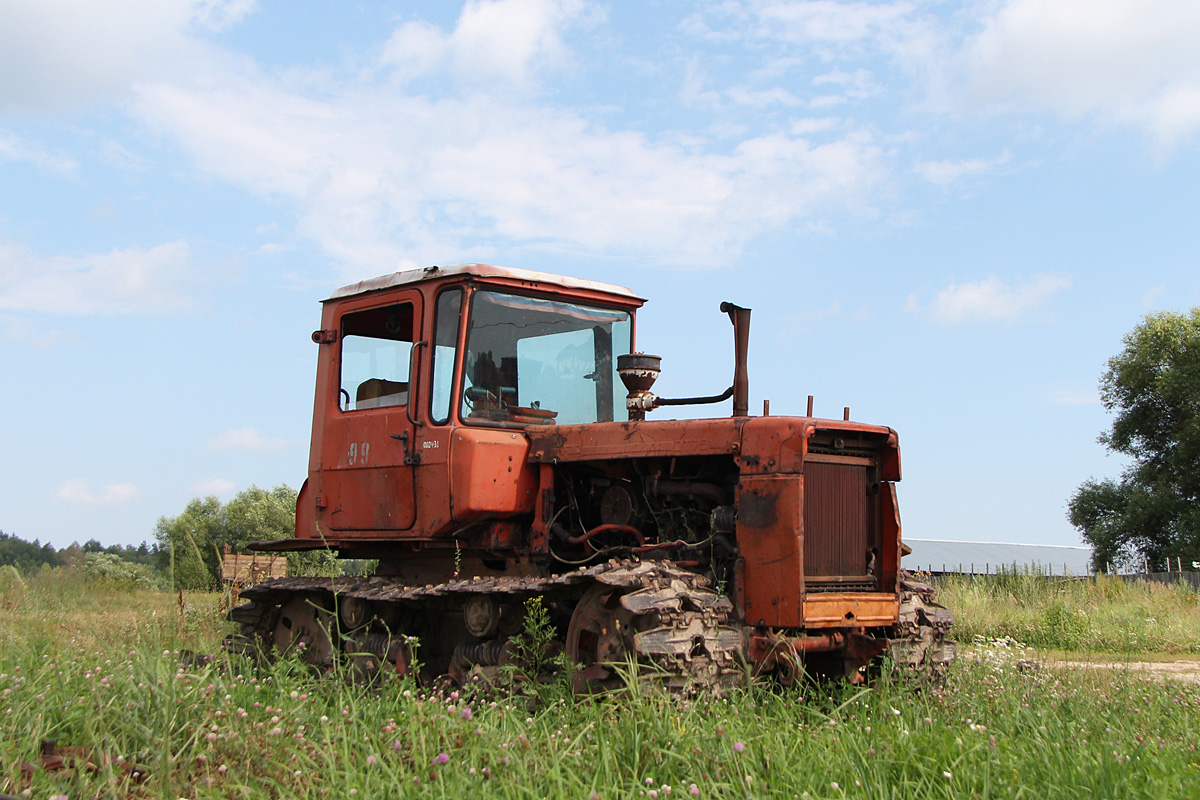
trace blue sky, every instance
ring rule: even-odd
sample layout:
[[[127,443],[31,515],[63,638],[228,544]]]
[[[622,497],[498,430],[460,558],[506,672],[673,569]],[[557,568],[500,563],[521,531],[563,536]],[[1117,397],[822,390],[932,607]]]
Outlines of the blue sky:
[[[488,0],[396,3],[251,0],[6,0],[0,15],[0,530],[45,542],[138,543],[194,496],[304,480],[320,300],[341,284],[413,266],[481,261],[615,282],[651,299],[639,318],[639,348],[664,356],[658,391],[667,396],[719,393],[730,382],[732,329],[716,309],[723,299],[752,308],[751,408],[801,414],[811,393],[818,414],[890,425],[899,431],[905,465],[900,504],[908,537],[1078,544],[1064,512],[1073,488],[1090,476],[1117,475],[1122,465],[1095,442],[1109,422],[1095,388],[1106,361],[1147,311],[1200,306],[1200,47],[1200,5],[1191,0],[1002,0],[943,2]]]

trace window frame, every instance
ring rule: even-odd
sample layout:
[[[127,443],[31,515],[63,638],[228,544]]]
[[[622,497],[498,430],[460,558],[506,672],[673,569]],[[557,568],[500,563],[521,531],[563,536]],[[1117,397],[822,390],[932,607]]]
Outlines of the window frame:
[[[389,297],[387,302],[352,307],[341,310],[337,319],[338,336],[335,366],[333,377],[336,406],[343,415],[369,411],[412,408],[420,381],[419,376],[414,374],[417,361],[417,350],[420,328],[420,311],[421,305],[419,295],[407,294],[400,297]],[[405,403],[398,403],[359,407],[357,398],[350,399],[349,389],[343,385],[346,365],[345,342],[351,337],[397,343],[408,346],[407,368],[404,381],[392,381],[387,378],[379,378],[387,382],[407,384]],[[367,334],[346,332],[346,320],[358,315],[374,313],[407,305],[409,313],[408,339],[371,336]],[[342,406],[342,393],[348,398],[347,407]],[[363,384],[356,386],[356,395]]]
[[[462,423],[458,415],[459,398],[461,379],[463,346],[465,342],[463,305],[470,306],[472,292],[470,286],[463,284],[452,284],[440,288],[433,297],[428,350],[429,354],[428,381],[428,401],[426,405],[426,412],[430,423],[438,427]],[[437,389],[436,380],[438,360],[437,355],[440,306],[442,299],[456,292],[459,300],[459,305],[454,326],[453,352],[451,361],[446,412],[445,417],[439,417],[434,407],[435,397]]]
[[[479,285],[471,284],[465,298],[467,305],[467,314],[460,313],[462,323],[457,344],[456,367],[454,378],[456,400],[453,414],[458,424],[480,427],[514,429],[522,429],[536,423],[501,420],[473,419],[463,414],[463,398],[467,360],[467,352],[475,320],[477,293],[482,292],[528,298],[552,302],[566,303],[587,308],[623,313],[628,327],[628,352],[632,352],[636,342],[636,309],[617,303],[607,303],[568,295],[559,295],[525,291],[513,287],[488,283]],[[616,388],[622,385],[615,373],[617,358],[620,354],[610,335],[612,369],[614,374],[613,421],[618,421],[618,416],[624,409],[624,404],[617,401]],[[595,421],[587,423],[560,423],[565,424],[600,424]]]

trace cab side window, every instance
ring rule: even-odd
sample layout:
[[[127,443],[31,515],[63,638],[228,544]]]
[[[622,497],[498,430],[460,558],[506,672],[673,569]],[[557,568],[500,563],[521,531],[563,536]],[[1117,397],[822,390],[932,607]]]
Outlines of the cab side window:
[[[346,314],[341,319],[341,361],[339,406],[344,411],[407,405],[410,397],[410,363],[412,354],[414,307],[410,302]]]
[[[438,296],[436,304],[434,345],[432,351],[431,417],[436,424],[445,424],[450,417],[453,376],[459,320],[462,304],[462,290],[455,288],[442,291]]]

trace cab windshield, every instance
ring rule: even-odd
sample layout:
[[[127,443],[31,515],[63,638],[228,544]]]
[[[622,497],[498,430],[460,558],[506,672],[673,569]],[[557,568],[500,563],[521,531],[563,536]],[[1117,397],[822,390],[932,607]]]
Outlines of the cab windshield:
[[[629,353],[631,342],[631,317],[626,311],[492,291],[478,291],[473,294],[466,348],[461,414],[468,423],[491,425],[565,424],[613,421],[615,409],[624,409],[625,391],[615,372],[615,354]]]

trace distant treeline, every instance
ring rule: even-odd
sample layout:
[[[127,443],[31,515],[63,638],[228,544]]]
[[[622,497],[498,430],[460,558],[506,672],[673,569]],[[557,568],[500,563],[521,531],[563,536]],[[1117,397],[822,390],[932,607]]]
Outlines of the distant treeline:
[[[284,539],[293,537],[297,492],[285,483],[268,490],[253,485],[224,503],[214,496],[192,498],[180,515],[160,517],[154,531],[155,541],[134,546],[105,545],[94,539],[58,550],[35,539],[32,543],[12,534],[0,532],[0,566],[13,565],[20,573],[29,574],[43,567],[81,568],[88,574],[129,581],[141,586],[194,590],[214,589],[220,586],[222,553],[227,549],[232,553],[244,552],[250,542]],[[349,570],[355,575],[371,565],[362,561],[340,561],[331,550],[287,553],[288,568],[291,575],[340,575]]]
[[[44,566],[69,566],[82,562],[88,553],[106,553],[116,556],[126,562],[156,567],[160,559],[160,546],[156,543],[143,542],[139,545],[112,545],[106,547],[96,539],[91,539],[81,545],[77,542],[59,550],[48,543],[43,544],[37,539],[31,542],[0,530],[0,566],[12,565],[25,574]]]

